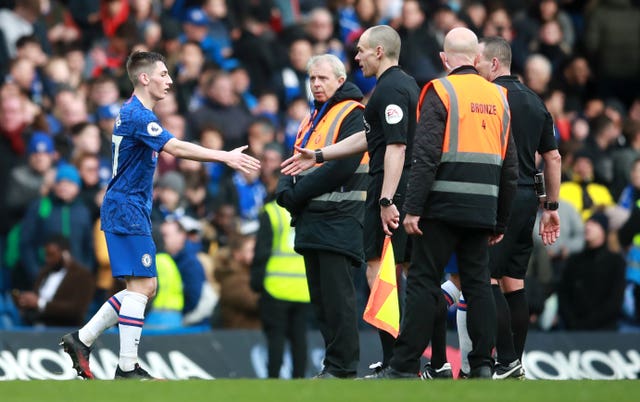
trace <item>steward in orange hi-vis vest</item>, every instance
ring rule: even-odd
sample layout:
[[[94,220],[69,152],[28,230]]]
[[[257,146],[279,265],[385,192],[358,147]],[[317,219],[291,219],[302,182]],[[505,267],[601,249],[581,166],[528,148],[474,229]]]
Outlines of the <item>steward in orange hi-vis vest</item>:
[[[318,122],[309,137],[305,148],[315,150],[335,143],[344,118],[352,111],[357,108],[364,109],[364,105],[354,100],[345,100],[332,106]],[[350,180],[337,190],[314,197],[309,204],[310,208],[327,209],[322,205],[326,203],[353,202],[363,203],[366,199],[366,192],[368,180],[369,162],[369,154],[365,152],[357,169]],[[304,146],[303,142],[305,135],[310,129],[318,111],[316,111],[313,116],[309,116],[301,123],[295,145]],[[299,174],[303,177],[313,172],[315,167]],[[316,168],[321,165],[316,163]]]
[[[428,207],[422,216],[473,227],[493,229],[496,225],[499,192],[502,165],[506,155],[510,132],[510,116],[505,89],[482,78],[475,74],[458,74],[431,81],[422,90],[418,106],[418,121],[425,93],[432,86],[447,110],[447,115],[440,163],[428,197]]]

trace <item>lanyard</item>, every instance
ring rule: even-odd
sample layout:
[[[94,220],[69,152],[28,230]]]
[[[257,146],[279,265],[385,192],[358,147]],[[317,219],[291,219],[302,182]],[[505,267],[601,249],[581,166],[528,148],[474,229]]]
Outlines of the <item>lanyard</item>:
[[[317,124],[323,115],[326,108],[329,102],[325,102],[318,113],[315,114],[315,116],[312,121],[310,127],[304,136],[302,141],[300,145],[301,148],[305,148],[308,143],[311,134],[314,130]]]

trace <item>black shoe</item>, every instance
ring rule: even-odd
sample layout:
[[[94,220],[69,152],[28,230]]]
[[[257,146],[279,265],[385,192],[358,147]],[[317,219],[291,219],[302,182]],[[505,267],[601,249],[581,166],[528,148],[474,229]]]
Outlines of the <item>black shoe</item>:
[[[525,373],[520,360],[516,359],[507,365],[499,363],[496,364],[494,373],[493,374],[493,379],[501,380],[502,379],[517,379],[521,380],[525,378]]]
[[[115,374],[115,379],[129,379],[145,381],[146,380],[157,380],[150,375],[147,371],[140,367],[138,363],[136,363],[134,369],[130,371],[126,371],[121,370],[120,366],[118,364]]]
[[[339,378],[324,370],[312,377],[312,379],[335,379]]]
[[[90,369],[89,361],[91,350],[91,348],[82,343],[79,339],[77,330],[76,332],[66,334],[61,338],[61,342],[59,344],[70,357],[73,363],[73,367],[77,372],[78,376],[87,379],[95,379]]]
[[[406,380],[413,379],[417,380],[421,378],[417,375],[419,374],[413,373],[401,372],[394,369],[389,365],[378,372],[373,374],[368,375],[362,378],[366,380],[379,379],[404,379]]]
[[[481,366],[474,368],[472,368],[469,374],[469,378],[472,379],[492,379],[493,372],[490,366]]]
[[[356,374],[350,374],[342,376],[338,376],[331,373],[323,369],[321,372],[312,377],[312,379],[352,379],[356,378]]]
[[[450,363],[446,362],[441,368],[437,369],[432,368],[431,363],[425,364],[421,377],[421,378],[425,380],[434,379],[453,379],[453,375],[452,370]]]
[[[458,373],[458,379],[462,380],[467,379],[469,379],[469,373],[464,372],[461,368]]]

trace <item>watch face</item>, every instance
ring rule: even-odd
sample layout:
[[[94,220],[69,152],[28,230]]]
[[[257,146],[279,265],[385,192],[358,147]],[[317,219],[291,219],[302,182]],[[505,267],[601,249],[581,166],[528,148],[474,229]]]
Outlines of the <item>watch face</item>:
[[[392,200],[391,200],[387,198],[381,198],[379,201],[379,205],[385,207],[392,205]]]

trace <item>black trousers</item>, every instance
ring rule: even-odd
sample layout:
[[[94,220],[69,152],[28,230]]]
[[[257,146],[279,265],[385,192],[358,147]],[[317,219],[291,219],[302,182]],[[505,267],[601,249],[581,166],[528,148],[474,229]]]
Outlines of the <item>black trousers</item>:
[[[310,307],[308,303],[293,302],[276,299],[264,291],[260,299],[260,310],[264,333],[267,339],[268,357],[268,378],[279,378],[286,341],[289,341],[292,360],[292,378],[304,378],[307,364],[307,329]]]
[[[356,302],[356,296],[353,279],[353,271],[352,260],[347,256],[333,252],[318,250],[303,250],[302,254],[304,258],[311,301],[325,345],[324,370],[337,377],[355,376],[359,360],[359,338],[357,325],[358,321]]]
[[[414,236],[412,258],[407,279],[406,306],[399,335],[394,348],[394,354],[390,365],[398,371],[417,373],[419,369],[420,358],[432,338],[437,316],[438,300],[441,296],[440,284],[444,269],[453,251],[457,254],[462,291],[468,304],[467,322],[469,334],[473,343],[473,349],[469,354],[469,361],[472,369],[485,365],[492,367],[493,363],[491,352],[495,344],[496,310],[490,284],[488,245],[488,231],[451,225],[441,221],[422,219],[419,224],[423,236]]]

